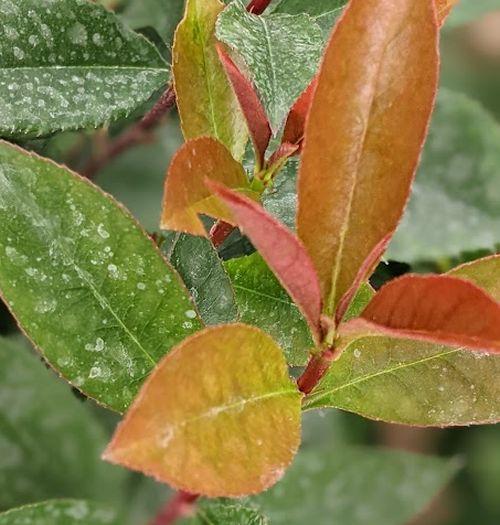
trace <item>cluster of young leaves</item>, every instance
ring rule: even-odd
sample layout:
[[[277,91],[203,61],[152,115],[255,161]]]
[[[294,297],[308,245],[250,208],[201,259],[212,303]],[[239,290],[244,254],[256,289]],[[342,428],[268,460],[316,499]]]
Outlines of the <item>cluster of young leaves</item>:
[[[125,209],[91,183],[62,167],[3,141],[0,145],[0,287],[6,303],[46,361],[71,384],[106,407],[126,414],[104,458],[148,474],[179,489],[211,497],[239,497],[262,492],[280,480],[299,449],[302,409],[336,407],[376,419],[414,425],[445,426],[498,422],[498,388],[494,382],[500,348],[500,257],[483,259],[442,276],[408,276],[390,283],[376,294],[366,282],[385,251],[404,212],[433,107],[438,78],[438,27],[451,8],[450,1],[352,0],[328,38],[347,1],[321,0],[308,7],[294,0],[275,2],[269,13],[253,14],[238,0],[225,5],[218,0],[187,0],[184,19],[177,28],[173,50],[173,74],[185,143],[173,159],[167,178],[161,227],[167,230],[160,250]],[[167,84],[169,67],[154,46],[97,4],[83,0],[1,1],[0,137],[25,140],[64,130],[96,127],[131,114]],[[0,514],[0,523],[115,523],[116,517],[98,504],[60,500]],[[267,523],[255,504],[276,523],[299,521],[300,511],[284,517],[279,492],[270,492],[250,504],[202,503],[196,521]],[[208,239],[202,215],[241,228],[261,254],[223,264]],[[300,153],[297,193],[296,235],[267,211],[290,214],[294,200],[273,196],[280,183],[295,191],[295,178],[279,179],[297,164],[291,157]],[[312,467],[315,458],[298,456],[296,477],[309,475],[320,488],[331,465]],[[245,151],[250,136],[254,149],[253,173],[247,173]],[[309,364],[297,383],[289,376],[289,366]],[[296,484],[293,469],[283,482],[288,494]],[[410,518],[407,507],[398,519]]]

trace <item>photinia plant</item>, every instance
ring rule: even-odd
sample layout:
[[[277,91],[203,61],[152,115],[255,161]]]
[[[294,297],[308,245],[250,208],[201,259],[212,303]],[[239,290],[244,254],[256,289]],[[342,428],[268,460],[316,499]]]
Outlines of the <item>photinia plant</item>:
[[[300,452],[302,412],[333,407],[377,420],[414,426],[439,427],[492,423],[499,421],[500,313],[500,255],[488,256],[439,275],[406,274],[375,291],[369,281],[388,248],[406,208],[439,88],[439,30],[455,2],[436,0],[385,0],[251,1],[187,0],[172,48],[172,85],[164,56],[148,39],[126,28],[114,13],[86,0],[0,0],[0,99],[0,134],[11,142],[0,142],[0,287],[3,298],[24,333],[56,372],[85,396],[124,416],[102,458],[147,475],[178,490],[153,523],[163,525],[182,519],[199,524],[302,523],[309,516],[296,504],[283,503],[274,485],[309,508],[317,507],[316,494],[328,499],[326,474],[342,468],[335,450]],[[103,159],[89,167],[82,176],[17,144],[57,132],[98,126],[129,116],[161,89],[165,91],[141,121],[119,138],[107,155],[113,157],[150,131],[175,100],[185,141],[173,157],[166,178],[159,234],[149,235],[120,204],[90,181]],[[64,499],[31,505],[0,514],[0,524],[117,524],[116,516],[100,503]],[[418,512],[455,472],[454,464],[426,464],[424,458],[372,451],[368,458],[383,475],[383,461],[435,472],[409,507],[379,522],[402,524]],[[254,253],[224,261],[219,255],[230,237],[241,235],[250,239]],[[364,465],[366,452],[346,449],[346,460]],[[310,495],[296,494],[300,479],[318,484]],[[287,184],[293,198],[276,201],[282,184]]]

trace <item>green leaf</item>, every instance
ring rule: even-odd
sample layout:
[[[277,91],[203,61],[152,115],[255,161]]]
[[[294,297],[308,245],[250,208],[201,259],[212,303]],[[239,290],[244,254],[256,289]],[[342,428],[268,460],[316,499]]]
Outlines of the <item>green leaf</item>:
[[[341,524],[346,525],[403,525],[425,508],[456,472],[458,466],[455,462],[401,452],[349,447],[344,446],[333,450],[327,449],[320,454],[318,450],[303,450],[297,457],[292,467],[278,486],[252,500],[260,506],[273,525],[302,525],[306,523],[321,525]]]
[[[5,143],[0,143],[0,283],[3,296],[24,330],[51,364],[72,384],[104,405],[119,411],[125,410],[137,392],[143,380],[160,359],[173,346],[200,328],[201,324],[186,291],[174,270],[168,266],[148,237],[127,212],[90,183],[61,167]]]
[[[101,501],[118,501],[123,484],[123,473],[108,466],[98,459],[108,437],[94,418],[90,407],[77,399],[68,386],[58,379],[27,346],[19,341],[0,338],[0,473],[0,510],[24,504],[56,497],[81,497]]]
[[[195,517],[185,521],[185,525],[269,525],[269,521],[257,510],[234,501],[228,500],[203,500],[197,504]]]
[[[134,0],[126,5],[121,17],[128,25],[135,29],[143,28],[149,26],[155,28],[163,39],[168,42],[171,42],[173,33],[175,28],[182,17],[184,4],[184,0]]]
[[[480,18],[489,12],[494,11],[498,11],[500,8],[500,4],[498,0],[482,0],[479,2],[476,0],[460,0],[457,5],[454,6],[445,27],[452,28],[472,22]]]
[[[307,364],[310,349],[314,346],[308,326],[303,316],[260,255],[256,253],[246,257],[227,261],[225,265],[234,287],[241,322],[259,327],[273,337],[282,347],[289,364],[298,366]]]
[[[309,14],[322,29],[326,38],[328,37],[336,20],[340,17],[348,0],[315,0],[312,2],[304,2],[304,0],[281,0],[274,9],[272,13],[283,13],[294,14],[305,13]]]
[[[116,518],[115,513],[109,509],[98,504],[85,501],[67,500],[55,500],[14,509],[0,515],[0,525],[118,525]]]
[[[423,426],[455,426],[498,422],[500,418],[500,385],[497,379],[500,372],[500,356],[438,345],[377,335],[364,335],[349,344],[337,361],[333,363],[328,373],[305,401],[304,409],[334,407],[353,412],[374,419],[403,424]],[[484,286],[487,292],[500,300],[500,289],[497,284],[500,273],[500,257],[483,259],[457,269],[451,274]]]
[[[237,309],[231,282],[217,253],[211,242],[205,238],[174,232],[165,232],[163,236],[162,250],[176,270],[178,271],[195,302],[205,324],[209,325],[229,323],[237,319]]]
[[[125,116],[145,102],[168,81],[168,67],[156,50],[147,40],[124,27],[115,16],[97,4],[81,0],[24,0],[20,2],[9,0],[0,0],[0,136],[19,138],[39,137],[59,131],[99,126]]]
[[[442,88],[439,96],[420,170],[406,214],[387,253],[391,258],[407,262],[413,262],[459,256],[462,252],[483,249],[494,250],[495,244],[500,242],[500,178],[498,174],[500,170],[500,126],[479,104],[463,95]]]
[[[239,160],[243,157],[248,137],[247,127],[236,96],[233,91],[216,51],[215,26],[217,18],[225,5],[219,0],[187,0],[185,14],[175,33],[173,52],[173,70],[177,99],[177,105],[181,119],[181,125],[186,140],[202,137],[211,137],[217,139],[229,149],[234,158]]]
[[[271,126],[276,133],[294,102],[306,87],[316,72],[323,45],[323,37],[320,27],[306,13],[294,16],[284,14],[254,15],[247,12],[244,5],[238,0],[234,0],[219,16],[216,29],[216,37],[241,56],[246,65],[270,119]]]

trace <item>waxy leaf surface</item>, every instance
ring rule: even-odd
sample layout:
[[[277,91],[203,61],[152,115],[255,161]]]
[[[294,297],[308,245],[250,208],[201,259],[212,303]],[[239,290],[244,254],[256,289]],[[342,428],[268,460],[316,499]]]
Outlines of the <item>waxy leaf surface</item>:
[[[146,473],[179,489],[212,497],[221,496],[240,496],[261,492],[278,481],[294,457],[300,442],[301,396],[294,382],[289,378],[286,363],[281,350],[271,338],[256,328],[237,324],[210,328],[186,340],[164,359],[145,385],[105,453],[106,459]]]
[[[258,16],[247,12],[242,2],[236,0],[229,5],[219,17],[216,30],[217,38],[234,50],[244,61],[267,112],[273,131],[277,132],[292,105],[309,83],[317,69],[323,45],[323,36],[320,28],[308,15],[264,14]]]
[[[285,354],[288,364],[294,366],[303,366],[307,363],[310,351],[314,345],[307,323],[297,307],[259,254],[253,254],[246,257],[227,261],[225,265],[231,279],[238,307],[239,321],[258,327],[270,335],[279,343]]]
[[[373,335],[360,334],[360,338],[346,343],[347,347],[325,377],[305,402],[305,408],[334,407],[357,413],[366,417],[391,422],[420,426],[449,426],[494,423],[500,421],[500,410],[498,402],[500,391],[498,376],[500,372],[500,356],[496,354],[484,354],[460,348],[456,348],[416,341]],[[483,259],[456,269],[456,275],[486,289],[496,300],[500,300],[500,291],[497,284],[500,271],[500,257]]]
[[[500,244],[500,208],[499,204],[500,188],[500,125],[479,103],[460,93],[440,88],[427,142],[408,208],[388,251],[388,256],[393,259],[408,262],[429,261],[452,257],[458,257],[464,252],[485,249],[494,251],[495,244]]]
[[[5,513],[0,514],[0,525],[118,525],[117,517],[113,511],[106,507],[92,502],[72,500],[55,500],[26,506],[11,510]]]
[[[444,24],[454,5],[460,1],[458,0],[435,0],[436,4],[436,9],[438,21],[440,25]]]
[[[234,293],[230,279],[224,268],[223,264],[211,242],[207,239],[176,232],[166,232],[163,237],[163,241],[161,245],[162,251],[181,276],[200,313],[202,319],[206,325],[229,323],[236,320],[238,316]]]
[[[0,510],[6,510],[24,504],[58,497],[87,498],[100,501],[115,501],[120,498],[123,487],[123,473],[107,466],[98,457],[106,443],[106,434],[92,412],[91,407],[78,400],[67,385],[47,369],[32,349],[20,341],[0,338],[0,464]]]
[[[200,328],[201,324],[186,290],[177,274],[164,260],[147,235],[127,212],[94,186],[66,169],[5,143],[0,143],[0,287],[3,297],[23,329],[48,361],[73,385],[102,404],[119,411],[124,411],[137,392],[143,380],[170,348]]]
[[[186,140],[193,139],[202,136],[210,136],[216,138],[228,148],[236,159],[242,158],[247,140],[247,129],[239,105],[216,51],[216,40],[214,35],[216,20],[225,5],[218,0],[187,0],[186,5],[185,17],[176,30],[173,51],[173,72],[182,129]]]
[[[221,143],[214,139],[204,137],[186,142],[178,151],[174,157],[169,168],[166,181],[161,222],[161,228],[174,230],[201,236],[207,236],[205,228],[198,214],[204,214],[234,224],[234,220],[229,210],[219,199],[215,198],[205,183],[205,179],[215,180],[224,184],[229,187],[240,190],[248,190],[249,184],[243,167],[235,161],[229,152]]]
[[[405,207],[433,105],[438,75],[437,28],[432,0],[353,0],[332,35],[322,64],[305,134],[299,180],[298,232],[313,260],[320,277],[325,312],[332,316],[340,299],[351,286],[359,269],[370,252],[388,233],[394,230]]]
[[[54,0],[50,2],[35,0],[0,0],[0,136],[24,138],[44,136],[58,131],[100,126],[110,121],[125,117],[147,100],[168,81],[168,67],[153,45],[144,38],[123,26],[117,17],[95,3],[79,0]]]
[[[321,342],[320,316],[321,312],[321,301],[319,284],[317,275],[309,256],[303,246],[295,235],[270,215],[263,208],[246,197],[220,185],[211,184],[211,187],[230,209],[238,225],[249,238],[278,278],[305,317],[311,329],[314,338],[317,343]]]
[[[455,277],[434,275],[428,276],[408,275],[392,281],[381,289],[362,313],[361,318],[344,327],[345,331],[362,329],[364,321],[368,321],[367,327],[398,336],[451,345],[463,346],[473,349],[500,353],[500,303],[472,283]]]
[[[249,506],[245,506],[244,504],[230,500],[205,500],[197,503],[196,508],[196,517],[181,522],[186,525],[269,525],[268,519],[262,515],[259,511]]]
[[[409,523],[412,518],[427,507],[432,500],[446,485],[457,471],[457,462],[396,451],[386,451],[370,448],[340,446],[332,448],[331,444],[326,447],[302,450],[280,484],[264,494],[253,499],[268,517],[273,525],[302,525],[309,523],[316,525],[400,525]]]

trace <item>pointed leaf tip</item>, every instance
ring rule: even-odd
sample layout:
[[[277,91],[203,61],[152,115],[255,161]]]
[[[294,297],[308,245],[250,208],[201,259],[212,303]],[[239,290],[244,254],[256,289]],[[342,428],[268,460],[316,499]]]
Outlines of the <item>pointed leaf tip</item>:
[[[206,181],[209,187],[230,209],[237,224],[243,229],[299,308],[308,322],[316,342],[320,343],[322,338],[320,326],[321,300],[319,281],[311,259],[299,239],[260,206],[244,196],[212,181]]]
[[[143,472],[178,489],[211,497],[238,497],[263,491],[279,480],[295,455],[300,442],[301,396],[294,381],[290,379],[281,349],[270,337],[259,330],[242,324],[234,324],[207,329],[184,341],[160,364],[148,380],[116,433],[103,458]]]
[[[390,335],[405,337],[413,339],[465,347],[475,350],[500,353],[500,303],[496,301],[484,291],[472,283],[452,276],[426,276],[408,275],[391,282],[380,290],[362,314],[361,318]],[[354,320],[352,325],[356,326],[359,320]]]

